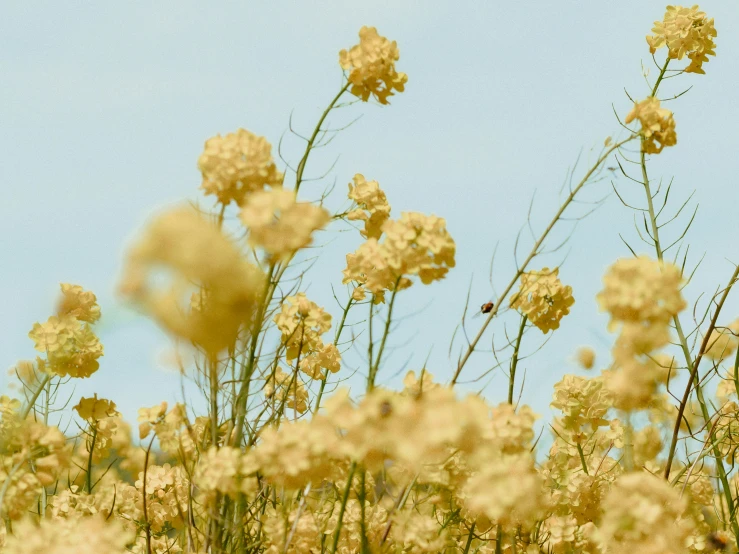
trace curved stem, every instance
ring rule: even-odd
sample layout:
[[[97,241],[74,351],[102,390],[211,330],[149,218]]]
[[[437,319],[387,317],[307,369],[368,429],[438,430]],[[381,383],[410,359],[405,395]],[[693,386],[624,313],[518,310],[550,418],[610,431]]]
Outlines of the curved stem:
[[[502,304],[530,263],[538,253],[545,240],[574,198],[585,185],[591,177],[605,161],[611,153],[638,136],[633,134],[631,137],[614,144],[605,151],[588,171],[583,178],[572,190],[537,241],[524,261],[518,268],[515,274],[498,299],[475,337],[469,344],[467,349],[458,363],[457,369],[451,381],[451,387],[456,384],[463,369],[482,337],[487,327],[498,312]]]
[[[295,193],[297,194],[302,183],[303,175],[307,162],[309,156],[322,125],[329,113],[335,106],[341,96],[348,90],[350,84],[347,80],[347,82],[333,99],[320,118],[312,134],[307,143],[305,152],[299,163],[296,172],[296,178]]]
[[[514,383],[516,370],[519,358],[520,345],[527,321],[527,316],[523,315],[521,319],[521,323],[518,334],[511,363],[509,380],[508,401],[509,404],[513,404]]]
[[[337,550],[343,523],[343,518],[346,508],[356,467],[356,463],[353,462],[347,479],[347,483],[343,494],[336,527],[334,534],[332,546],[330,552],[334,554]]]
[[[334,346],[338,348],[340,337],[345,326],[347,316],[353,302],[353,298],[350,296],[346,306],[343,311],[342,318],[336,332],[334,342]],[[324,378],[322,379],[313,412],[314,416],[319,411],[322,397],[328,380],[328,372]]]
[[[392,317],[392,315],[398,291],[397,287],[400,281],[400,278],[397,279],[395,288],[392,293],[387,316],[379,348],[375,359],[370,368],[368,378],[368,393],[374,389],[376,376],[380,366],[382,355],[384,351],[389,333]]]

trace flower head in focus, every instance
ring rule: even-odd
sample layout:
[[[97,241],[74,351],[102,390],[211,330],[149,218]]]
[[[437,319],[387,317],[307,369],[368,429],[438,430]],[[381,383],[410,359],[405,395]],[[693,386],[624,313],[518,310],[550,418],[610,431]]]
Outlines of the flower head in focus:
[[[668,58],[681,60],[686,56],[692,61],[684,71],[690,73],[706,74],[701,65],[708,60],[708,55],[715,56],[715,44],[713,40],[717,35],[713,19],[707,18],[705,12],[700,11],[698,5],[687,7],[669,5],[662,21],[654,21],[653,35],[648,35],[646,39],[652,54],[658,49],[666,46],[668,50]]]
[[[558,268],[551,270],[546,267],[539,271],[532,271],[525,273],[521,276],[520,289],[511,299],[511,307],[516,309],[524,315],[544,333],[559,328],[561,319],[568,314],[575,300],[572,294],[572,288],[562,284],[558,277]]]
[[[686,541],[694,526],[694,522],[687,516],[687,501],[680,496],[679,490],[673,487],[667,482],[647,472],[627,474],[619,478],[603,501],[603,517],[598,530],[599,537],[613,554],[632,554],[636,552],[650,554],[665,554],[687,551]]]
[[[348,79],[352,86],[351,93],[365,101],[372,95],[382,104],[388,104],[388,97],[394,95],[393,90],[403,92],[407,78],[407,74],[396,72],[395,63],[399,58],[397,43],[379,35],[376,28],[364,26],[359,30],[360,43],[347,50],[340,50],[339,59],[342,69],[349,71]]]
[[[81,398],[78,404],[72,408],[79,414],[82,419],[89,420],[100,420],[107,417],[113,417],[119,415],[116,409],[115,403],[109,400],[103,399],[98,399],[96,394],[93,398]]]
[[[402,212],[400,220],[387,220],[382,227],[384,238],[382,243],[372,237],[363,243],[355,253],[346,255],[347,265],[342,283],[354,282],[358,285],[353,294],[355,300],[364,299],[365,289],[375,294],[375,302],[384,302],[384,292],[404,289],[412,285],[409,277],[417,274],[423,284],[429,284],[434,281],[443,279],[450,268],[455,266],[455,257],[456,247],[453,239],[446,229],[445,219],[414,212]]]
[[[384,192],[376,181],[367,181],[362,174],[356,174],[353,179],[354,184],[349,183],[349,192],[348,197],[356,203],[357,207],[347,214],[347,219],[364,221],[365,226],[361,233],[363,237],[379,239],[382,234],[382,226],[389,218],[391,209]]]
[[[648,154],[659,154],[665,146],[673,146],[677,143],[675,128],[675,122],[671,111],[660,107],[660,101],[654,97],[649,97],[644,100],[635,104],[631,112],[626,116],[625,123],[630,123],[636,119],[641,123],[642,143],[642,150]]]
[[[277,170],[271,152],[271,146],[266,138],[256,135],[245,129],[240,129],[224,136],[218,135],[206,141],[205,148],[198,161],[198,166],[203,176],[202,187],[206,195],[215,195],[220,203],[227,205],[233,202],[241,206],[249,194],[263,190],[265,186],[281,187],[283,174]]]

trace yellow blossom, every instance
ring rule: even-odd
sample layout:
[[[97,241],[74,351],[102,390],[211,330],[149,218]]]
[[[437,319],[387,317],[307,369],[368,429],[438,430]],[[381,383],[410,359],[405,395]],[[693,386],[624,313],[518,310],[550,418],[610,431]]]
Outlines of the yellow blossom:
[[[690,73],[706,74],[701,65],[708,60],[708,55],[715,56],[715,44],[713,40],[717,35],[713,19],[709,19],[704,12],[700,11],[698,5],[687,7],[669,5],[662,21],[654,21],[653,35],[648,35],[646,39],[652,54],[665,45],[668,49],[668,59],[681,59],[686,56],[692,61],[684,71]]]
[[[356,174],[353,179],[354,184],[349,183],[349,193],[348,197],[356,203],[357,207],[347,214],[347,219],[364,221],[364,229],[360,231],[363,237],[379,239],[382,233],[382,226],[389,218],[391,209],[384,192],[376,181],[367,181],[362,174]]]
[[[121,285],[121,292],[140,306],[174,334],[201,346],[210,353],[215,353],[233,344],[242,326],[249,326],[254,318],[259,295],[263,289],[264,273],[245,259],[230,240],[217,228],[209,223],[194,210],[185,207],[171,210],[157,217],[149,226],[144,236],[130,251]],[[193,310],[189,302],[194,288],[203,291],[204,306]],[[154,277],[161,277],[162,272],[170,278],[164,285]]]
[[[340,50],[339,59],[342,69],[349,71],[348,79],[351,84],[351,93],[365,101],[372,95],[382,104],[388,104],[388,97],[394,95],[393,90],[403,93],[407,77],[406,73],[398,73],[395,68],[395,62],[400,58],[397,43],[379,35],[375,27],[364,26],[359,30],[360,43],[348,50]]]
[[[262,190],[266,186],[281,187],[283,175],[277,169],[271,154],[271,146],[264,137],[258,136],[244,129],[239,129],[235,132],[224,136],[218,135],[206,141],[205,148],[198,161],[198,166],[203,175],[202,188],[206,195],[216,195],[220,203],[227,205],[232,201],[239,205],[243,204],[250,194]]]
[[[117,415],[116,406],[112,401],[104,399],[99,399],[95,396],[91,398],[81,398],[79,402],[73,409],[77,411],[80,417],[87,420],[99,420],[107,417],[111,417]]]
[[[539,271],[532,271],[522,274],[519,291],[511,299],[511,307],[518,310],[544,333],[559,328],[561,319],[568,314],[575,301],[570,286],[564,286],[558,277],[559,268],[551,270],[546,267]]]
[[[649,154],[659,154],[665,146],[674,146],[677,142],[674,117],[671,111],[660,107],[660,101],[654,97],[649,97],[643,101],[635,103],[634,107],[625,118],[625,123],[628,124],[637,119],[641,125],[642,147],[643,152]]]
[[[249,244],[254,247],[261,247],[275,260],[287,260],[298,250],[311,244],[313,240],[313,232],[323,228],[330,220],[330,216],[326,209],[307,202],[297,202],[293,192],[282,188],[255,192],[248,197],[241,212],[241,220],[249,230]]]

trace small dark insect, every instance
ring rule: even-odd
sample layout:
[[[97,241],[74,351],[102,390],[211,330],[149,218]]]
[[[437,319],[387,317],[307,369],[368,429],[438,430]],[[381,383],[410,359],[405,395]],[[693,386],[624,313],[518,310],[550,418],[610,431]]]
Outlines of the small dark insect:
[[[728,539],[725,535],[713,532],[708,535],[708,542],[711,547],[715,550],[722,552],[726,551],[728,544]]]
[[[381,403],[380,408],[380,413],[381,417],[385,417],[389,416],[392,412],[392,406],[390,402],[386,400]]]
[[[481,306],[481,311],[483,314],[487,314],[491,312],[494,307],[494,303],[492,302],[487,302]]]

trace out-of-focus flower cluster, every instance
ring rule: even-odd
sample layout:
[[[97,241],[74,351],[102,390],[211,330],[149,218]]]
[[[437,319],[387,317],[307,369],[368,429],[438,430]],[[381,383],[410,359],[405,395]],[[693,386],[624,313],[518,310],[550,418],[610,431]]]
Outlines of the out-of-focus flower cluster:
[[[330,221],[330,215],[325,209],[307,202],[297,202],[293,192],[285,189],[274,189],[266,191],[259,191],[249,195],[241,212],[241,220],[249,230],[249,244],[253,247],[263,248],[272,259],[284,261],[300,249],[311,244],[313,232],[322,228]]]
[[[151,222],[144,235],[130,251],[120,289],[128,297],[175,335],[215,353],[233,344],[240,330],[253,322],[256,306],[264,278],[263,272],[243,257],[232,241],[215,226],[191,208],[184,207],[169,210]]]
[[[668,344],[670,338],[669,325],[673,319],[686,305],[681,293],[683,279],[679,268],[667,262],[661,262],[644,257],[619,259],[604,276],[604,288],[597,296],[601,309],[610,313],[609,329],[621,332],[613,349],[614,368],[608,371],[608,386],[616,393],[617,407],[628,410],[648,408],[659,386],[666,383],[666,375],[674,370],[674,363],[656,354],[658,350]]]

